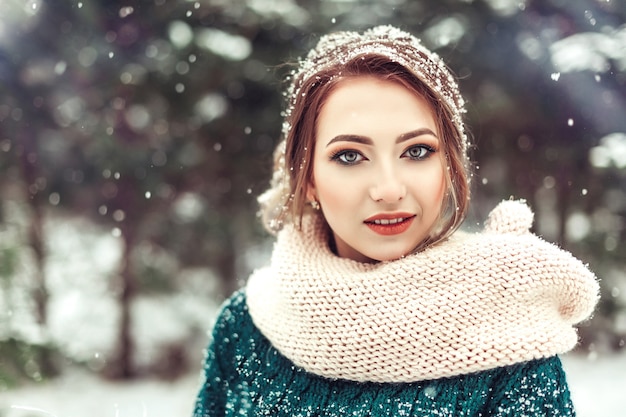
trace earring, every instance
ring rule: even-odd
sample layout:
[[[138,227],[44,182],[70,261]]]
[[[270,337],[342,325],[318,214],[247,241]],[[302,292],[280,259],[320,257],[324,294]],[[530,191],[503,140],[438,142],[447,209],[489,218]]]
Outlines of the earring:
[[[320,210],[320,205],[318,201],[316,200],[312,200],[310,203],[311,207],[315,210],[317,211]]]

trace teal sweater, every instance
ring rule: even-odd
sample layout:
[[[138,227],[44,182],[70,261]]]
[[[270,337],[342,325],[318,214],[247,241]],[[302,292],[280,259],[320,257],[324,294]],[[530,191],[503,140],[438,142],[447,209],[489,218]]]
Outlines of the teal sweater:
[[[194,417],[255,416],[291,417],[296,416],[439,416],[575,416],[561,361],[556,356],[460,376],[407,383],[366,383],[328,379],[309,373],[295,365],[277,351],[253,324],[246,305],[245,292],[239,291],[224,304],[213,331],[213,339],[207,351],[205,366],[205,380],[196,401]]]

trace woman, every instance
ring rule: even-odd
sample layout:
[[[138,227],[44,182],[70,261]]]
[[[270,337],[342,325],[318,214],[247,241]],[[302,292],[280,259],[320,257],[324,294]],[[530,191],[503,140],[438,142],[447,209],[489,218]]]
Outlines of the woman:
[[[454,78],[440,59],[409,34],[385,25],[362,33],[342,32],[323,37],[292,76],[283,132],[285,140],[277,147],[275,171],[270,189],[260,198],[265,225],[278,236],[269,266],[254,272],[245,288],[226,301],[217,320],[205,362],[205,380],[196,403],[195,416],[501,416],[575,415],[566,380],[558,355],[573,348],[578,339],[573,325],[589,317],[596,303],[598,288],[594,275],[569,254],[529,233],[533,212],[522,202],[506,201],[490,214],[484,232],[471,235],[457,231],[467,211],[469,196],[468,142],[462,120],[464,105]]]

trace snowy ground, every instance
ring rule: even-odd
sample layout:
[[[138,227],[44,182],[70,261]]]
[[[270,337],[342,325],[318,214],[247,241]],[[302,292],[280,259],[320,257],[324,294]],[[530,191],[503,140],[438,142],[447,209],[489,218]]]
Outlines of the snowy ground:
[[[574,403],[579,417],[626,417],[626,352],[618,356],[600,356],[593,358],[569,355],[562,358],[567,375]]]
[[[153,381],[141,381],[129,383],[117,383],[105,382],[85,373],[74,372],[47,384],[0,393],[0,417],[170,417],[175,416],[182,417],[191,415],[194,397],[199,383],[198,375],[191,375],[172,383]],[[590,358],[578,356],[564,356],[563,360],[579,417],[626,417],[626,353],[620,356]]]
[[[199,386],[199,375],[191,375],[171,383],[153,380],[124,383],[115,383],[98,379],[88,373],[74,372],[49,384],[0,393],[0,417],[175,417],[191,416],[195,394]]]

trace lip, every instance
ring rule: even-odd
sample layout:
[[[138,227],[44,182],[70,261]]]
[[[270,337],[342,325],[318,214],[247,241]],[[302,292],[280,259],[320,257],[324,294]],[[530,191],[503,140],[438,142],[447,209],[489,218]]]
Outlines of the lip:
[[[406,231],[411,225],[415,219],[415,215],[410,213],[399,212],[397,213],[383,213],[372,216],[366,219],[364,222],[370,229],[378,234],[387,236],[400,234]]]

